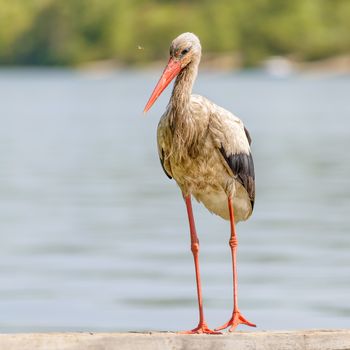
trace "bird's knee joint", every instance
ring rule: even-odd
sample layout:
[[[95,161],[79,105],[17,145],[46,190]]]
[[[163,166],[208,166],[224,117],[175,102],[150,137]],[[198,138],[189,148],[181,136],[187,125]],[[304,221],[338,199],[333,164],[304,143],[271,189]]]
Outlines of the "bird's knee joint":
[[[235,237],[231,237],[229,241],[229,246],[232,248],[236,248],[238,245],[238,241],[236,237],[234,236]]]
[[[199,250],[199,242],[195,242],[191,244],[191,250],[194,255],[198,254]]]

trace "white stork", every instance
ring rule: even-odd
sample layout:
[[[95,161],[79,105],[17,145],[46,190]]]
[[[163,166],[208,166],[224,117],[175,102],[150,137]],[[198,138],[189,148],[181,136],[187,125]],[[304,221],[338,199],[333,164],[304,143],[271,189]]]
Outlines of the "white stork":
[[[199,95],[192,94],[192,88],[196,77],[201,56],[201,46],[198,37],[191,33],[184,33],[174,39],[170,47],[170,59],[162,75],[145,107],[144,112],[148,111],[159,96],[172,80],[176,78],[169,104],[159,123],[157,132],[158,150],[161,163],[165,173],[169,178],[173,178],[180,188],[186,204],[189,223],[191,242],[191,249],[194,259],[199,309],[199,323],[197,327],[183,333],[206,333],[215,334],[220,330],[230,327],[228,331],[233,331],[239,323],[254,327],[256,326],[245,319],[238,308],[237,289],[237,273],[236,262],[237,238],[235,228],[235,223],[249,218],[252,213],[255,199],[255,180],[253,160],[250,149],[251,138],[242,121],[230,112]],[[191,202],[191,195],[204,204],[207,209],[225,219],[230,221],[231,233],[229,243],[232,254],[233,276],[233,301],[234,305],[232,316],[228,322],[214,330],[209,329],[204,318],[199,263],[199,242],[196,231]]]

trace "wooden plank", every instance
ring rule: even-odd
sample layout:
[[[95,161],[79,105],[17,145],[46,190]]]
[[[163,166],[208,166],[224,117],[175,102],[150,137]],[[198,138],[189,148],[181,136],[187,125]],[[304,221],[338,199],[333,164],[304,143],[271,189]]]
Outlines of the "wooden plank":
[[[245,350],[350,350],[350,330],[302,330],[300,331],[277,331],[255,332],[242,332],[226,333],[222,335],[184,335],[164,332],[138,333],[38,333],[16,334],[0,334],[0,349],[9,350],[112,350],[183,350],[207,350],[211,349],[220,350],[238,349]]]

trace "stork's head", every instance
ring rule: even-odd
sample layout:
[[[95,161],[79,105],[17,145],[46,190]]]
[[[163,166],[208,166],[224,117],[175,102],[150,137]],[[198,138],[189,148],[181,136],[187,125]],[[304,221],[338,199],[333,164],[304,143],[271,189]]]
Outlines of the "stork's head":
[[[172,58],[176,61],[180,63],[181,67],[182,68],[186,67],[190,62],[194,61],[198,62],[200,58],[201,54],[201,47],[200,42],[197,36],[192,33],[187,32],[180,35],[174,39],[170,47],[170,59]]]
[[[148,111],[156,100],[164,90],[177,75],[187,66],[191,63],[198,64],[201,56],[201,47],[200,42],[197,36],[192,33],[187,32],[180,35],[172,41],[170,48],[170,57],[168,63],[151,96],[144,109],[144,113]]]

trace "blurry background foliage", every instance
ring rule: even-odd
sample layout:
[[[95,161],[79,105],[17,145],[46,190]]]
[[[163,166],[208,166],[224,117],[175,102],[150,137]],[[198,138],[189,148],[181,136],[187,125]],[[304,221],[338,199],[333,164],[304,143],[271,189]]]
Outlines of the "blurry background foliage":
[[[271,55],[285,55],[297,60],[307,61],[321,59],[350,52],[350,0],[200,0],[23,0],[0,0],[0,65],[63,65],[72,66],[95,60],[113,59],[120,64],[128,65],[143,64],[154,60],[163,59],[172,38],[185,31],[192,31],[199,36],[206,53],[222,53],[239,55],[244,66],[254,66]]]

